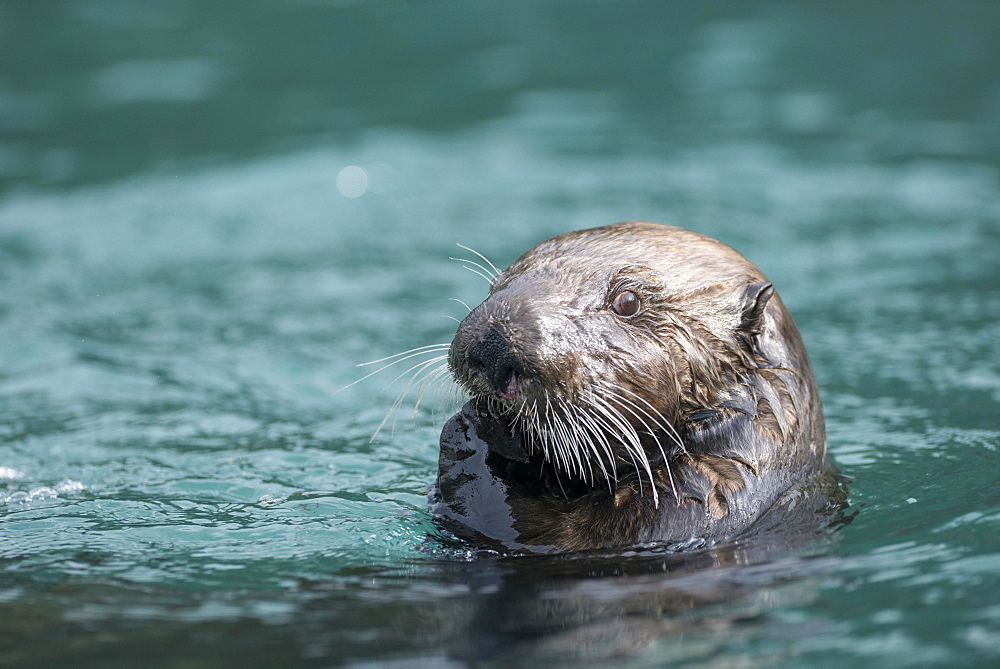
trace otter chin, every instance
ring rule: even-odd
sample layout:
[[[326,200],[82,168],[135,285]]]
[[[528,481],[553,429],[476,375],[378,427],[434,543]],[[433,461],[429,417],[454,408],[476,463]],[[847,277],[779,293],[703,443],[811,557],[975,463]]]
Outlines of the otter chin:
[[[820,524],[817,514],[800,511],[827,508],[838,485],[827,453],[821,401],[800,334],[771,283],[757,267],[726,244],[683,228],[651,223],[632,222],[566,233],[537,245],[492,279],[489,296],[462,320],[448,352],[448,369],[470,399],[443,427],[437,484],[431,511],[452,533],[477,545],[505,552],[559,552],[656,545],[672,550],[692,550],[732,540],[795,517],[797,522]]]

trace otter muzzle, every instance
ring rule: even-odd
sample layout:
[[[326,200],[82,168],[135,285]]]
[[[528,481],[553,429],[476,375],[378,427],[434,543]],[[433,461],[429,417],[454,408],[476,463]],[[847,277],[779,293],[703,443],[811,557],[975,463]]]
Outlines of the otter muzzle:
[[[518,376],[523,373],[522,367],[502,327],[497,325],[491,325],[480,339],[468,349],[467,358],[471,366],[478,369],[484,376],[496,396],[506,400],[514,400],[518,391]]]

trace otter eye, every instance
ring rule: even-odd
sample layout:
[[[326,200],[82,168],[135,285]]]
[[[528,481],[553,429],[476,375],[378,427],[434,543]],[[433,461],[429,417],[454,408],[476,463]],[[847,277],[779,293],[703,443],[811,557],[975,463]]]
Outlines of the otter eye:
[[[630,317],[636,315],[640,309],[640,301],[637,295],[631,291],[624,291],[615,296],[611,306],[617,315],[624,317]]]

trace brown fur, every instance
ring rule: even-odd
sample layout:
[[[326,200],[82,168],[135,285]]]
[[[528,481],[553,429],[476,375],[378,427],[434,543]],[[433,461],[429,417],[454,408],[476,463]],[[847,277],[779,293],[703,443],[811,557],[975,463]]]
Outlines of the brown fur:
[[[627,223],[560,235],[532,249],[494,279],[489,297],[463,321],[452,343],[448,366],[473,400],[443,431],[437,514],[460,534],[497,543],[506,549],[537,551],[572,550],[648,542],[705,544],[737,536],[788,490],[808,477],[829,474],[821,406],[805,351],[793,321],[761,271],[722,242],[679,228],[647,223]],[[615,296],[627,289],[640,297],[640,311],[632,317],[618,316],[611,307]]]

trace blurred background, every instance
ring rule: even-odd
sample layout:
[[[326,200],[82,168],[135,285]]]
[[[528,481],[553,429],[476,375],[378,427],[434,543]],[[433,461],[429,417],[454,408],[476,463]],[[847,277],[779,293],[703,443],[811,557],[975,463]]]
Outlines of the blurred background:
[[[733,2],[222,0],[0,0],[0,664],[219,663],[279,664],[579,662],[666,665],[991,664],[1000,656],[1000,462],[1000,273],[1000,6],[995,1]],[[484,298],[487,284],[450,260],[467,244],[503,268],[532,245],[566,230],[636,219],[679,224],[731,243],[768,273],[801,327],[823,393],[831,456],[849,477],[853,521],[811,557],[704,570],[668,560],[653,578],[557,565],[555,569],[477,559],[442,539],[427,511],[426,495],[436,473],[437,433],[451,407],[429,398],[411,421],[412,396],[376,441],[370,440],[405,383],[390,384],[405,364],[350,386],[369,370],[355,364],[450,339],[465,307]]]
[[[566,151],[647,150],[745,140],[769,141],[803,154],[839,160],[909,160],[931,157],[995,161],[1000,143],[1000,84],[997,77],[999,17],[993,2],[884,2],[833,7],[823,2],[712,3],[508,2],[501,7],[469,2],[225,1],[207,3],[179,0],[83,0],[3,3],[1,19],[0,178],[5,189],[20,185],[62,186],[99,182],[178,164],[258,156],[316,144],[348,145],[361,141],[372,128],[397,128],[445,136],[502,119],[522,121],[509,130],[529,139],[545,139]]]

